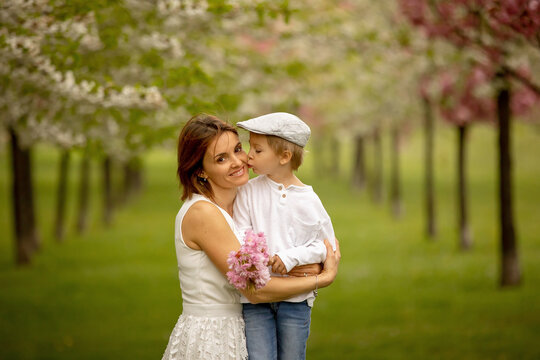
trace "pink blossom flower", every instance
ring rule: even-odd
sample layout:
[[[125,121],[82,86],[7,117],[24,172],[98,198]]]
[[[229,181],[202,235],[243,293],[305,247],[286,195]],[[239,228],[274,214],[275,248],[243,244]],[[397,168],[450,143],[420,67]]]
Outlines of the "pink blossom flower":
[[[251,229],[245,232],[244,242],[238,251],[231,251],[228,257],[227,262],[230,270],[226,274],[229,282],[236,288],[240,290],[248,290],[252,291],[263,287],[270,279],[270,273],[268,267],[269,256],[265,237],[262,232],[255,234]]]

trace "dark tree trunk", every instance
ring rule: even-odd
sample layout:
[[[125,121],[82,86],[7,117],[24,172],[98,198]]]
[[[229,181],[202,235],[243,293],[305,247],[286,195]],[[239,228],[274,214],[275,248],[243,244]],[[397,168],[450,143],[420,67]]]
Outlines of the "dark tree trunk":
[[[140,159],[136,158],[132,158],[132,159],[124,164],[123,169],[124,175],[123,181],[123,185],[124,201],[129,201],[133,197],[137,195],[141,191],[143,182],[142,175],[142,168]]]
[[[110,156],[107,155],[103,161],[103,222],[108,226],[112,223],[113,209],[114,204],[112,190],[112,162]]]
[[[123,180],[122,191],[121,202],[124,203],[128,202],[131,198],[133,194],[133,170],[130,162],[125,162],[123,165]]]
[[[12,185],[15,237],[16,264],[21,265],[30,263],[32,254],[40,248],[40,240],[35,219],[35,212],[33,196],[31,157],[31,150],[21,148],[18,137],[14,129],[10,128],[11,151],[12,167]]]
[[[130,164],[131,172],[131,185],[133,193],[136,195],[140,194],[143,188],[144,179],[143,178],[143,165],[141,160],[137,158],[137,159],[132,160]]]
[[[458,217],[459,221],[458,225],[460,241],[459,242],[459,248],[462,250],[468,250],[472,245],[472,240],[468,218],[468,197],[467,186],[466,165],[467,143],[467,139],[468,129],[467,125],[457,126],[458,134],[458,182],[458,203],[459,213]]]
[[[331,139],[331,154],[332,152],[331,160],[331,172],[334,177],[339,177],[340,167],[340,144],[336,136],[334,135]]]
[[[80,165],[79,191],[78,198],[78,211],[76,228],[78,233],[80,234],[86,231],[88,224],[89,205],[90,185],[90,154],[88,149],[85,149]]]
[[[501,226],[500,230],[501,242],[501,275],[500,282],[501,286],[513,286],[518,285],[521,281],[521,274],[518,255],[516,235],[514,226],[512,188],[511,140],[511,133],[510,92],[509,85],[505,88],[499,89],[497,96],[497,107],[499,127],[499,178],[500,222]],[[500,77],[504,77],[504,74],[499,74]]]
[[[425,151],[424,157],[425,163],[425,198],[426,224],[426,233],[429,238],[434,239],[437,233],[436,222],[435,200],[434,185],[434,121],[431,103],[429,99],[423,96],[424,113]]]
[[[64,149],[61,154],[59,166],[59,173],[57,193],[57,202],[56,215],[55,230],[54,234],[58,242],[59,241],[63,241],[65,234],[65,214],[67,195],[68,171],[69,168],[70,154],[69,150]]]
[[[364,146],[365,142],[365,138],[364,135],[359,134],[355,136],[355,150],[353,172],[352,181],[353,187],[360,190],[364,188],[366,183],[365,154],[365,150]]]
[[[376,127],[373,133],[373,148],[374,162],[373,166],[374,168],[374,172],[372,180],[372,198],[375,203],[379,203],[382,201],[383,193],[383,187],[382,180],[383,176],[382,149],[381,133],[380,128]]]
[[[391,202],[392,210],[394,217],[399,218],[402,214],[402,203],[401,199],[400,178],[399,153],[399,144],[400,140],[399,133],[399,128],[396,124],[392,127],[391,152],[390,150],[391,166],[390,193]]]

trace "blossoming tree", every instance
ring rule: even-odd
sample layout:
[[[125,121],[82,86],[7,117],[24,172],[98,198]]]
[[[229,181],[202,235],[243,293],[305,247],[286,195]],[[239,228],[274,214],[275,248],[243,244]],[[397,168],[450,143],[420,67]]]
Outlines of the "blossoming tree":
[[[28,1],[11,0],[0,5],[0,78],[0,107],[3,111],[2,123],[11,133],[17,263],[29,263],[32,252],[40,245],[34,217],[31,166],[31,148],[38,142],[54,143],[64,149],[60,169],[58,196],[57,235],[61,234],[65,197],[65,178],[70,148],[88,147],[103,154],[105,220],[110,222],[111,198],[111,156],[127,163],[152,146],[167,140],[187,114],[221,106],[226,113],[238,107],[242,89],[235,85],[239,73],[235,68],[235,61],[224,56],[227,51],[236,51],[231,41],[216,36],[227,22],[231,32],[238,32],[242,23],[254,23],[267,12],[280,13],[282,5],[264,1],[175,1],[75,2],[38,0]],[[84,229],[87,198],[89,162],[86,155],[81,163],[80,212],[78,227]]]
[[[528,50],[540,47],[540,2],[536,0],[501,0],[497,1],[477,0],[451,1],[400,0],[401,9],[413,25],[422,29],[428,37],[441,40],[470,52],[472,60],[494,73],[492,86],[495,91],[496,112],[498,121],[499,137],[499,188],[501,239],[501,267],[500,282],[502,286],[510,286],[519,284],[521,277],[515,231],[513,209],[510,134],[512,98],[520,95],[512,91],[511,82],[521,83],[528,88],[526,97],[530,100],[521,99],[520,104],[529,101],[536,102],[540,95],[540,89],[531,76],[519,70],[519,66],[529,65],[522,63],[524,53],[526,63],[536,56]]]

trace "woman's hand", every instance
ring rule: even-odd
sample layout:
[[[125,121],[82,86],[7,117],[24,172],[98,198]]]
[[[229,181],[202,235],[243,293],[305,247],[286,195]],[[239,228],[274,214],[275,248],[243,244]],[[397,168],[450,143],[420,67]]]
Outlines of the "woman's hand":
[[[337,275],[340,261],[341,257],[340,249],[338,240],[336,238],[336,251],[334,251],[331,245],[327,239],[323,240],[327,250],[327,255],[325,261],[323,265],[323,270],[319,276],[319,287],[325,287],[331,284],[334,280]]]
[[[292,276],[298,277],[309,276],[319,275],[322,271],[322,267],[323,268],[321,263],[316,263],[318,264],[310,264],[302,265],[294,267],[291,271],[287,273],[287,275]]]
[[[323,263],[318,263],[316,264],[312,264],[302,265],[294,267],[291,271],[286,274],[292,276],[298,277],[320,275],[323,269]],[[336,249],[333,255],[339,266],[340,258],[341,260],[341,255],[339,246],[339,242],[336,237],[335,241],[336,245]]]
[[[335,254],[337,258],[338,263],[339,263],[341,258],[341,254],[339,244],[339,242],[337,238],[335,238],[336,249]]]

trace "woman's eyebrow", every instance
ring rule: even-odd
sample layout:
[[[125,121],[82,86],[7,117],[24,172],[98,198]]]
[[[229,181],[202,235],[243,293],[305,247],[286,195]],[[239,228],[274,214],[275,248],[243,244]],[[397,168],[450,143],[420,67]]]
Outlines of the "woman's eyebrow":
[[[221,157],[226,157],[227,155],[227,153],[225,152],[220,153],[215,155],[214,156],[215,159]]]
[[[224,152],[214,155],[214,158],[222,157],[227,156],[227,152]],[[241,142],[239,141],[235,146],[235,148],[239,146],[240,145],[241,147]]]

